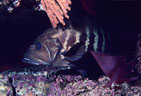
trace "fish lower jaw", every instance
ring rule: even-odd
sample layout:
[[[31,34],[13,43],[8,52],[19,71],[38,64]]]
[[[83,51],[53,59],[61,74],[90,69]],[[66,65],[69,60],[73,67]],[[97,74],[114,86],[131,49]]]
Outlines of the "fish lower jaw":
[[[35,62],[28,58],[24,58],[23,61],[25,63],[36,65],[39,65],[39,63]]]
[[[23,60],[24,64],[25,63],[36,65],[50,65],[50,64],[45,62],[45,61],[39,59],[36,61],[29,59],[31,58],[26,58],[26,56]]]

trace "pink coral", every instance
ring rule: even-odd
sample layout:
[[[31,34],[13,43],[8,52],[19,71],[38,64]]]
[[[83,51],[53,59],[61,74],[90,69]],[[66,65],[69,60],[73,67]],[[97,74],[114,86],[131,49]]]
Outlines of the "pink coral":
[[[68,19],[69,17],[67,13],[69,13],[67,12],[71,10],[72,9],[68,6],[72,3],[71,2],[70,0],[41,0],[41,3],[49,18],[53,27],[56,28],[58,23],[60,22],[61,24],[65,25],[64,18],[64,17]]]

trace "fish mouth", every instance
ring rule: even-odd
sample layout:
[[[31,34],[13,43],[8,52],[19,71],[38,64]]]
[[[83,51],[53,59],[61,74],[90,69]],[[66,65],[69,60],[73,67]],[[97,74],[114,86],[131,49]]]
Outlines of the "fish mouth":
[[[24,57],[22,61],[25,63],[27,63],[35,65],[50,65],[50,64],[43,61],[39,59],[38,60],[34,60],[30,58]]]
[[[42,63],[36,62],[35,62],[29,58],[24,57],[22,61],[25,63],[33,64],[36,65],[40,65]]]

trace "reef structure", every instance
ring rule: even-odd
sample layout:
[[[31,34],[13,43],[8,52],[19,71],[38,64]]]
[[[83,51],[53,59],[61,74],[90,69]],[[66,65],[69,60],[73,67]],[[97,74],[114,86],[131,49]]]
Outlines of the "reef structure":
[[[75,76],[69,75],[58,75],[58,76],[52,73],[56,73],[58,70],[55,68],[47,68],[44,66],[33,66],[35,67],[21,69],[19,70],[15,70],[7,71],[0,73],[0,96],[140,96],[141,94],[141,88],[140,83],[138,80],[134,85],[130,85],[125,82],[125,83],[118,85],[113,83],[110,87],[104,87],[106,83],[110,80],[108,77],[104,76],[100,77],[97,81],[90,80],[87,78],[83,78],[82,76],[78,75],[73,75]]]

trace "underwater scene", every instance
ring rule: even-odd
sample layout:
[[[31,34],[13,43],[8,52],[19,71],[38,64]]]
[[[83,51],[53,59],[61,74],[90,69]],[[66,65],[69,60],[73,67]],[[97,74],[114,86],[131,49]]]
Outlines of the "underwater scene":
[[[135,0],[0,0],[0,42],[1,40],[0,49],[0,96],[141,96],[141,35],[139,26],[141,21],[140,16],[139,6]]]

